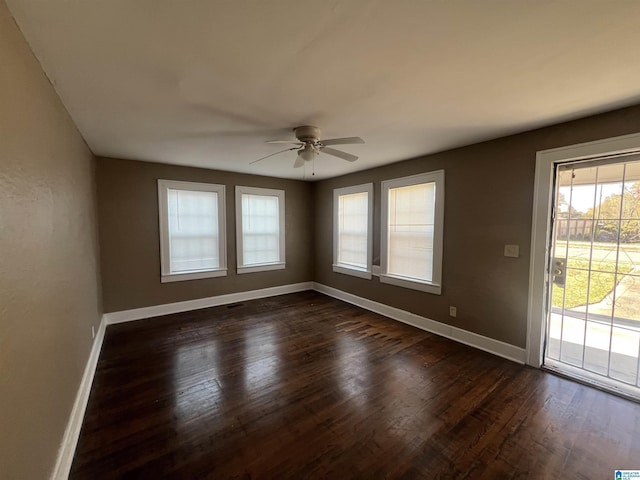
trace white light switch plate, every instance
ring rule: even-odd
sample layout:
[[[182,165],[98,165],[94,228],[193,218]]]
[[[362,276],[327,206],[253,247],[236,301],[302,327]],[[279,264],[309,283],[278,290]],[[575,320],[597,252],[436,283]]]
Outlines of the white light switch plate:
[[[519,245],[505,245],[504,250],[504,256],[507,257],[518,258],[519,256]]]

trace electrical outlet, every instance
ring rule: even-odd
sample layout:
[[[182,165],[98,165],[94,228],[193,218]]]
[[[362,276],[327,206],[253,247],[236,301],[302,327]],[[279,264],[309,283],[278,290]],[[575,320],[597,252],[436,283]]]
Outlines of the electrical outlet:
[[[454,306],[450,306],[449,309],[449,315],[452,317],[456,317],[457,315],[457,308]]]
[[[95,338],[95,328],[92,324],[91,330],[92,334],[92,339]]]

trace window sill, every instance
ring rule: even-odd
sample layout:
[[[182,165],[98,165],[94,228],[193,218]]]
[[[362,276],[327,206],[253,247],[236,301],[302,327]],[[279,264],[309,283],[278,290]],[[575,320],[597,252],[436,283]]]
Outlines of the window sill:
[[[195,272],[179,273],[164,275],[161,276],[161,283],[166,283],[192,280],[210,278],[225,276],[227,275],[227,269],[219,269],[221,270],[216,270],[200,272]]]
[[[273,263],[275,264],[270,264],[247,266],[237,266],[237,273],[239,274],[252,273],[264,271],[280,270],[286,268],[286,263]]]
[[[345,274],[353,276],[371,280],[372,276],[371,272],[363,269],[358,269],[354,267],[348,267],[343,265],[339,265],[333,264],[333,271],[337,273]]]
[[[410,280],[406,278],[389,275],[385,275],[381,274],[379,278],[381,283],[385,283],[416,290],[438,295],[441,295],[441,286],[436,284],[414,280]]]

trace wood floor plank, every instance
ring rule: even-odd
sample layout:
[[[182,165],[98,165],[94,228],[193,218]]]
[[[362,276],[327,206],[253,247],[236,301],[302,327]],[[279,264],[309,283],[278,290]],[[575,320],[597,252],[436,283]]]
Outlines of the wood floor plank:
[[[535,369],[522,366],[310,291],[110,326],[107,330],[70,476],[74,479],[119,478],[470,478],[612,478],[614,469],[640,469],[640,405]]]

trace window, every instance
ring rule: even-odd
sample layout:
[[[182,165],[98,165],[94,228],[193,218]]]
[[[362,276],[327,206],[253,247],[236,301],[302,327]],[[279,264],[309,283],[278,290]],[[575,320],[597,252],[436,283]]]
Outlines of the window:
[[[373,184],[369,183],[363,185],[334,189],[334,250],[333,271],[371,279],[372,221]]]
[[[396,179],[382,182],[382,203],[381,282],[392,284],[436,294],[441,294],[441,288],[444,200],[444,170]]]
[[[236,186],[236,216],[238,273],[247,273],[285,268],[285,192],[281,190]]]
[[[168,282],[222,276],[226,275],[225,210],[225,187],[221,185],[163,180],[158,180],[161,262],[161,282]]]

